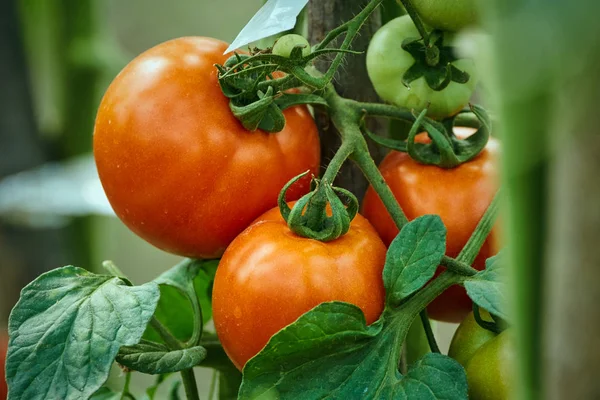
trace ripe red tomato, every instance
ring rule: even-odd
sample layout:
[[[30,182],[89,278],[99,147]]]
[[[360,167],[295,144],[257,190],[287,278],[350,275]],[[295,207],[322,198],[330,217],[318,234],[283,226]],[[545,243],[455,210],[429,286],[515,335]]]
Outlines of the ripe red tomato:
[[[383,176],[409,220],[428,214],[439,214],[447,229],[447,240],[446,255],[453,257],[457,256],[464,246],[492,200],[498,188],[496,158],[499,148],[498,142],[491,137],[486,147],[476,158],[453,169],[444,169],[434,166],[420,164],[410,158],[408,154],[394,151],[390,152],[382,162],[379,168]],[[429,305],[428,312],[432,319],[450,322],[460,322],[472,308],[472,304],[464,289],[459,286],[452,286]],[[375,191],[370,187],[365,196],[362,207],[362,212],[375,228],[388,247],[399,231]],[[485,267],[485,260],[498,252],[497,229],[493,229],[472,266],[480,270]],[[457,128],[456,134],[464,136],[474,131],[464,128]],[[416,140],[425,143],[429,140],[425,134],[419,134]]]
[[[5,368],[6,356],[8,348],[8,336],[5,332],[0,330],[0,399],[7,399],[8,390],[5,378]]]
[[[368,324],[377,320],[384,307],[384,293],[382,273],[385,260],[386,248],[374,229],[362,215],[356,215],[347,234],[331,242],[322,242],[301,237],[291,232],[280,214],[279,209],[275,208],[264,214],[233,241],[221,259],[215,278],[213,290],[213,316],[217,333],[225,351],[239,369],[265,346],[271,336],[320,303],[337,300],[351,303],[361,308]]]
[[[286,126],[280,133],[247,132],[230,111],[228,100],[221,92],[214,63],[223,64],[229,55],[222,55],[228,44],[211,38],[187,37],[165,42],[143,53],[126,66],[110,85],[99,107],[94,133],[94,154],[101,181],[108,198],[117,215],[136,234],[163,250],[189,257],[208,258],[220,256],[228,244],[260,214],[275,206],[279,191],[289,179],[309,169],[316,174],[320,160],[320,148],[317,128],[307,108],[299,105],[285,110]],[[288,199],[297,199],[309,190],[310,177],[305,178],[288,191]]]

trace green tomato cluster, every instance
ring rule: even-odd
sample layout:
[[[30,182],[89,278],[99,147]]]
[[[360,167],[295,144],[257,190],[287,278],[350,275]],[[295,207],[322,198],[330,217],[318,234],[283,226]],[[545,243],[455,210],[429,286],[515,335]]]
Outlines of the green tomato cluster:
[[[509,328],[498,335],[478,325],[472,312],[462,321],[452,340],[448,355],[456,360],[465,368],[469,386],[469,399],[474,400],[505,400],[511,398],[512,376],[515,354],[512,341],[512,333]],[[491,317],[487,312],[481,309],[481,316],[488,321]]]

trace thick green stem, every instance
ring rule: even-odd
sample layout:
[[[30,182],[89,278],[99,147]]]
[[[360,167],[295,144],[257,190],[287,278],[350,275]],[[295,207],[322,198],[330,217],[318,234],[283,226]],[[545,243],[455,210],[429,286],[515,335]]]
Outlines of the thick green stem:
[[[423,39],[426,46],[429,46],[429,34],[427,30],[421,20],[416,10],[412,4],[410,0],[400,0],[407,12],[407,13],[411,18],[417,29],[421,35]]]
[[[399,230],[408,222],[407,218],[379,170],[377,166],[366,150],[366,142],[363,148],[365,150],[356,152],[353,157],[354,160],[359,166],[364,173],[367,179],[382,201]]]
[[[347,142],[343,142],[328,165],[326,170],[321,179],[325,182],[332,183],[339,171],[342,165],[345,161],[354,151],[354,147],[351,142],[345,141]]]
[[[187,400],[198,400],[200,399],[194,372],[192,368],[184,370],[180,371],[186,395]]]
[[[443,256],[442,260],[441,260],[440,264],[445,267],[449,270],[460,275],[467,276],[471,276],[475,275],[479,271],[473,268],[467,264],[447,256]]]
[[[452,285],[460,284],[467,278],[460,275],[458,275],[450,271],[445,271],[432,281],[426,286],[415,294],[410,300],[400,306],[401,309],[404,309],[416,317],[430,303]]]
[[[500,198],[499,192],[497,192],[470,238],[457,257],[456,260],[464,263],[470,265],[473,263],[482,246],[493,228],[498,214]]]
[[[411,122],[415,121],[415,117],[410,110],[402,108],[387,104],[376,103],[354,102],[354,106],[359,108],[363,110],[366,115],[374,117],[385,117],[393,119],[397,119]]]

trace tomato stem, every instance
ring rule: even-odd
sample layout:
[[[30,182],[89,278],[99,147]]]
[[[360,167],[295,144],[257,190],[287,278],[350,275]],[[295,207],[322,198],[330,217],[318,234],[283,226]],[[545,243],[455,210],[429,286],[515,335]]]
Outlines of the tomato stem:
[[[426,309],[423,309],[420,313],[420,318],[427,338],[431,351],[435,353],[440,353],[440,350],[437,344],[434,333],[433,333],[429,318],[428,317]]]
[[[181,371],[181,375],[187,400],[198,400],[200,399],[198,391],[197,385],[193,368],[189,368]]]
[[[457,261],[470,265],[473,263],[482,246],[489,235],[495,223],[499,211],[500,191],[498,191],[490,204],[464,247],[456,258]]]
[[[411,0],[399,0],[402,4],[406,10],[408,14],[412,20],[415,26],[421,35],[426,46],[429,47],[430,43],[430,36],[428,32],[420,18],[416,10],[412,4]]]
[[[440,263],[440,264],[445,267],[449,270],[460,275],[467,276],[472,276],[479,272],[479,271],[472,267],[468,264],[452,258],[444,255]],[[477,251],[476,255],[480,249],[478,247]]]

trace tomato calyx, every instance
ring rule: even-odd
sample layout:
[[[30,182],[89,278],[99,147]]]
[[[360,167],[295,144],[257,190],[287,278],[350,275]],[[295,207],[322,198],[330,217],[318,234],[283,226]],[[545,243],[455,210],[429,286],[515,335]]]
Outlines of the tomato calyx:
[[[410,53],[414,60],[414,64],[405,72],[402,78],[403,84],[409,89],[412,82],[423,76],[430,88],[436,91],[440,91],[446,88],[450,82],[455,82],[461,84],[467,83],[471,76],[466,72],[462,71],[451,63],[458,60],[452,47],[443,45],[444,36],[441,31],[435,31],[429,36],[429,44],[425,44],[422,38],[406,38],[401,45],[402,49]]]
[[[271,49],[263,50],[255,49],[253,55],[235,53],[222,65],[215,65],[219,73],[218,79],[223,94],[230,99],[230,108],[233,114],[247,130],[254,131],[258,129],[271,133],[280,132],[285,126],[284,110],[295,105],[307,104],[327,106],[325,100],[320,96],[311,92],[299,92],[289,93],[290,89],[305,87],[312,91],[319,90],[320,77],[315,77],[307,70],[307,66],[317,57],[325,54],[336,53],[357,53],[349,50],[335,49],[322,49],[307,53],[305,45],[300,44],[293,47],[289,54],[282,55],[271,53]]]
[[[491,133],[491,120],[484,108],[471,104],[469,110],[464,110],[455,116],[439,121],[426,117],[427,108],[417,115],[413,112],[415,119],[406,141],[379,137],[367,129],[365,123],[361,124],[361,130],[373,141],[385,147],[398,151],[407,153],[417,162],[427,165],[435,165],[444,169],[454,168],[473,159],[485,148]],[[453,132],[455,120],[463,113],[471,113],[475,115],[479,125],[475,133],[464,139],[458,138]],[[415,140],[418,133],[424,130],[426,131],[432,143],[420,143]]]
[[[314,189],[309,193],[301,198],[290,208],[285,199],[286,192],[298,180],[307,175],[309,171],[292,178],[283,188],[278,199],[278,203],[281,214],[291,230],[300,236],[325,242],[334,240],[347,233],[350,228],[350,224],[356,215],[359,207],[357,198],[348,190],[334,186],[325,180],[313,178],[312,185]],[[342,201],[341,197],[347,201]]]

